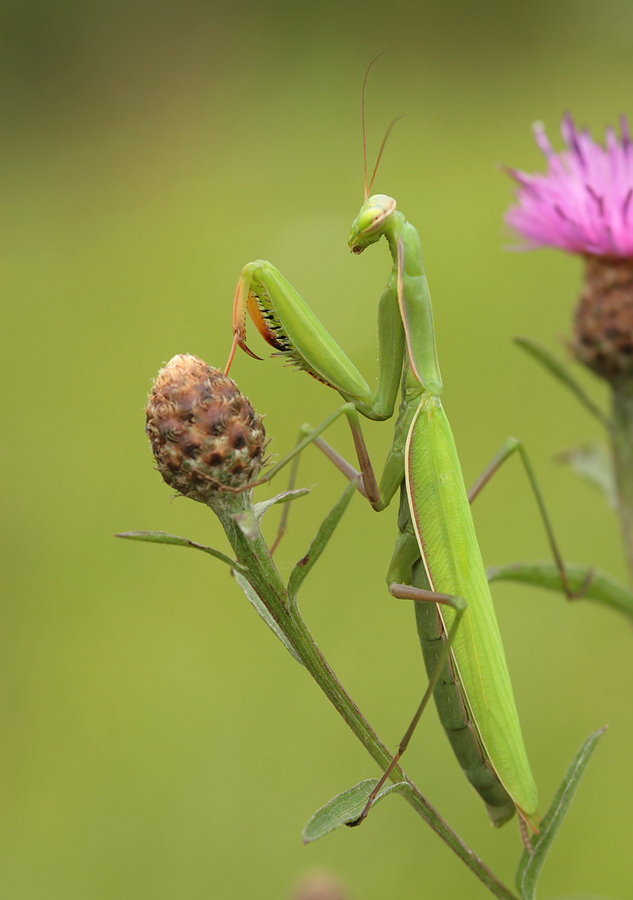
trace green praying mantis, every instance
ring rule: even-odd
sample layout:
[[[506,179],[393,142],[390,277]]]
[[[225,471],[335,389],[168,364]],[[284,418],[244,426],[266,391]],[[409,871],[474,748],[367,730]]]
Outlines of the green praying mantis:
[[[429,677],[429,686],[390,766],[368,800],[360,822],[405,748],[432,693],[443,725],[465,775],[483,799],[493,825],[501,826],[517,812],[525,842],[528,830],[538,833],[537,791],[527,757],[497,621],[469,505],[492,475],[515,450],[520,453],[541,511],[563,587],[572,596],[532,467],[520,442],[509,439],[467,495],[451,429],[440,399],[442,383],[436,350],[432,309],[418,233],[389,196],[370,193],[378,163],[368,188],[365,173],[365,201],[350,230],[349,245],[355,255],[386,237],[393,265],[378,307],[378,373],[374,391],[277,268],[261,259],[244,266],[236,289],[233,311],[233,344],[225,372],[229,371],[237,346],[258,359],[246,344],[246,316],[248,312],[259,332],[281,357],[337,390],[346,403],[315,430],[304,427],[304,436],[292,452],[257,483],[268,479],[312,441],[317,443],[349,479],[359,474],[319,436],[338,417],[345,414],[350,424],[360,467],[359,488],[376,511],[385,509],[400,488],[397,540],[386,579],[392,596],[414,600],[418,632]],[[378,422],[393,416],[399,391],[401,396],[392,444],[378,484],[362,437],[359,414]]]

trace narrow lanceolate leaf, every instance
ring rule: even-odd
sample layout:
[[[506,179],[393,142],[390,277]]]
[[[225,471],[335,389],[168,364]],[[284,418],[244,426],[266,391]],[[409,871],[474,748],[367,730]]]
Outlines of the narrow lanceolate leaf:
[[[591,734],[585,741],[572,761],[541,824],[540,833],[530,838],[531,850],[525,850],[519,863],[515,883],[523,900],[536,900],[536,884],[543,865],[562,822],[569,809],[577,788],[595,748],[605,729],[602,728]]]
[[[303,665],[302,661],[277,623],[251,585],[238,571],[234,570],[234,577],[248,599],[261,617],[268,626],[279,639],[294,658]]]
[[[609,431],[612,426],[612,422],[604,413],[591,399],[580,385],[570,374],[566,365],[546,347],[530,337],[524,336],[519,336],[514,339],[517,344],[542,365],[558,380],[562,383],[572,392],[591,414],[595,416]]]
[[[270,507],[277,504],[289,502],[310,492],[309,487],[286,491],[281,493],[268,500],[253,504],[253,508],[257,521],[261,521],[264,514]]]
[[[121,533],[114,535],[118,537],[147,542],[173,545],[177,546],[188,547],[202,551],[220,560],[236,571],[247,572],[236,560],[233,560],[224,554],[212,548],[181,537],[162,532],[133,531],[133,532]]]
[[[574,593],[578,593],[577,599],[583,600],[587,599],[612,608],[633,619],[633,595],[627,587],[606,572],[583,565],[565,563],[565,570],[570,587]],[[535,561],[487,568],[488,581],[514,581],[563,592],[560,576],[553,561]]]
[[[305,844],[317,840],[342,825],[351,823],[358,819],[362,812],[372,791],[378,783],[378,779],[367,779],[333,798],[313,815],[304,828],[302,838]],[[374,801],[374,806],[379,801],[393,791],[400,793],[410,789],[405,781],[383,787]]]
[[[322,553],[340,520],[357,488],[358,482],[355,480],[350,482],[337,502],[321,525],[306,554],[295,566],[291,574],[288,585],[288,593],[291,599],[295,599],[301,585]]]
[[[567,465],[581,478],[597,487],[603,494],[612,509],[617,509],[617,491],[611,455],[607,447],[599,441],[576,446],[557,455],[556,460]]]

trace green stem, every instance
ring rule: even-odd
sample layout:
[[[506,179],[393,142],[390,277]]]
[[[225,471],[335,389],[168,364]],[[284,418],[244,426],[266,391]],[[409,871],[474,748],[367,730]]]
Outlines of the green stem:
[[[381,769],[386,769],[392,758],[389,752],[340,683],[318,648],[306,626],[296,606],[290,602],[286,590],[258,526],[246,536],[238,526],[227,509],[213,508],[221,520],[238,561],[248,569],[250,583],[280,627],[310,674],[341,716]],[[396,766],[389,777],[392,783],[407,782],[411,789],[404,797],[414,809],[499,900],[517,900],[516,895],[507,888],[470,849],[442,818],[400,767]]]
[[[627,380],[613,386],[612,400],[613,420],[611,435],[618,500],[618,509],[622,539],[626,558],[632,578],[633,578],[633,385]]]
[[[386,769],[392,758],[389,752],[340,683],[319,650],[301,617],[298,610],[294,609],[291,614],[292,630],[288,637],[313,678],[381,769]],[[505,900],[516,900],[515,895],[499,880],[450,827],[423,795],[401,767],[395,766],[389,778],[394,783],[406,781],[413,790],[405,797],[413,808],[489,889],[494,895]]]

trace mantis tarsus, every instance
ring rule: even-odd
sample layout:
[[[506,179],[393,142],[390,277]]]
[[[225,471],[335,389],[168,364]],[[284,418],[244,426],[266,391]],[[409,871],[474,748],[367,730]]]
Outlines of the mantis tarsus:
[[[294,452],[270,471],[264,481],[315,439],[349,478],[355,471],[318,437],[342,413],[349,419],[362,473],[362,491],[376,511],[386,508],[400,487],[399,531],[387,578],[393,596],[414,599],[418,630],[430,681],[428,690],[393,760],[402,755],[432,690],[439,714],[465,775],[484,800],[493,825],[501,826],[518,810],[521,826],[538,832],[537,792],[528,762],[499,631],[453,436],[440,401],[442,382],[436,354],[432,309],[417,231],[396,207],[395,199],[381,194],[369,196],[366,186],[365,201],[351,228],[349,246],[356,255],[385,236],[394,262],[378,310],[379,363],[376,387],[372,393],[362,376],[284,277],[267,261],[259,260],[244,266],[236,291],[233,312],[234,339],[227,372],[237,345],[254,357],[246,345],[245,322],[247,310],[262,336],[281,356],[337,390],[346,402],[329,419],[299,442]],[[377,421],[393,416],[399,389],[401,398],[392,445],[378,485],[362,438],[358,413]],[[473,490],[472,497],[513,450],[520,450],[543,515],[563,584],[565,575],[529,461],[520,443],[510,438]]]

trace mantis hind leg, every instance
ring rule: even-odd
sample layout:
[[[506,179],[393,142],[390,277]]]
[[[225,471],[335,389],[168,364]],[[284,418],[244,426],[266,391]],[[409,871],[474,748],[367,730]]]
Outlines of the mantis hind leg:
[[[546,532],[556,567],[558,571],[563,590],[568,599],[578,599],[584,595],[592,580],[593,572],[589,570],[587,577],[578,590],[574,592],[570,586],[562,556],[559,549],[535,472],[523,443],[514,437],[510,437],[504,443],[496,455],[473,485],[468,492],[468,499],[471,504],[485,486],[497,472],[506,460],[516,452],[518,453],[533,491]]]
[[[433,693],[439,718],[456,757],[467,779],[484,801],[490,820],[495,827],[500,827],[514,815],[515,805],[491,766],[470,716],[460,680],[447,649],[448,640],[436,603],[415,602],[414,606],[419,640],[430,685],[434,684]],[[420,600],[433,597],[414,533],[407,529],[406,510],[401,509],[400,533],[398,537],[387,576],[388,582],[401,581],[411,582],[410,594],[401,589],[395,591],[390,587],[392,595],[400,598]]]
[[[369,797],[365,807],[357,820],[350,824],[359,825],[367,815],[376,797],[407,748],[411,738],[441,676],[448,659],[454,638],[467,605],[463,598],[439,593],[413,585],[394,582],[389,585],[390,594],[399,599],[412,599],[418,604],[432,604],[434,609],[439,604],[450,606],[455,612],[455,618],[445,639],[440,653],[433,671],[429,673],[429,683],[421,701],[389,765]]]

